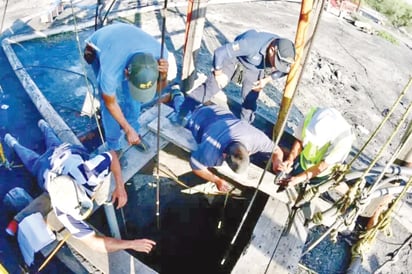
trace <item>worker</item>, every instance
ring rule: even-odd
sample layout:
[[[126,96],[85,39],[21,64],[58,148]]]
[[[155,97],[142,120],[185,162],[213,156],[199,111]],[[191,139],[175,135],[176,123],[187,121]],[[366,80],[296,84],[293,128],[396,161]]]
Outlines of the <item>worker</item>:
[[[136,145],[142,143],[138,132],[139,128],[138,119],[142,105],[154,99],[156,91],[163,90],[169,82],[167,77],[169,68],[168,53],[165,48],[161,59],[161,44],[153,37],[136,26],[123,23],[116,23],[102,28],[93,33],[86,41],[86,46],[84,52],[84,57],[87,63],[91,64],[97,80],[101,104],[101,112],[106,141],[110,150],[121,150],[120,143],[121,130],[123,130],[130,145]],[[170,69],[175,70],[176,63],[171,62]]]
[[[209,168],[219,166],[225,161],[234,172],[241,174],[245,172],[250,162],[250,156],[259,153],[271,155],[273,151],[280,150],[264,133],[245,121],[237,118],[232,112],[220,106],[215,105],[205,106],[201,105],[195,109],[188,119],[186,126],[191,132],[198,145],[197,150],[192,152],[190,159],[190,164],[194,174],[206,180],[214,183],[220,192],[226,192],[230,191],[232,187],[222,178],[212,173]]]
[[[237,36],[233,42],[225,44],[214,51],[213,64],[213,71],[204,83],[192,91],[189,96],[200,102],[204,103],[208,101],[229,83],[229,79],[242,85],[242,101],[241,118],[251,123],[254,119],[257,106],[257,100],[260,93],[267,84],[273,80],[280,78],[288,74],[291,66],[295,58],[295,48],[293,43],[289,40],[267,32],[259,32],[253,29],[245,32]]]
[[[316,183],[328,177],[331,173],[334,166],[341,163],[346,159],[350,152],[354,139],[351,126],[337,110],[333,108],[324,108],[319,107],[312,108],[306,116],[303,122],[298,128],[295,136],[296,138],[289,153],[286,153],[282,150],[278,150],[279,154],[275,154],[274,167],[277,172],[282,171],[286,173],[290,173],[291,176],[280,181],[283,186],[290,187],[311,180],[311,183]]]
[[[117,210],[127,204],[127,195],[121,174],[119,161],[117,155],[113,150],[91,157],[82,147],[61,142],[54,132],[44,120],[39,120],[38,125],[45,137],[47,151],[41,155],[23,146],[8,132],[3,139],[17,154],[25,166],[37,179],[38,184],[41,189],[46,191],[49,195],[44,194],[33,202],[33,206],[27,207],[18,213],[8,226],[8,234],[14,234],[17,229],[17,224],[29,215],[38,212],[46,214],[53,209],[58,219],[74,237],[80,240],[92,249],[101,252],[112,252],[127,249],[148,253],[152,250],[155,242],[149,239],[122,240],[104,236],[98,236],[90,226],[84,221],[92,212],[94,203],[102,204],[111,198],[111,202],[117,204]],[[110,180],[110,174],[114,176],[115,187],[111,195]]]

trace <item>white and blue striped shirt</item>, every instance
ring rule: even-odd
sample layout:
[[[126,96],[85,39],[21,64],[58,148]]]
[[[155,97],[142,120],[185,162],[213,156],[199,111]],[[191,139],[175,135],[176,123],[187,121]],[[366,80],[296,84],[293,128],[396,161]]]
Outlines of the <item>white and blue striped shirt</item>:
[[[112,158],[109,152],[99,154],[89,159],[87,152],[83,151],[76,146],[65,143],[55,149],[50,158],[50,168],[45,171],[44,175],[46,191],[49,182],[55,177],[59,175],[67,175],[73,178],[77,184],[82,186],[85,190],[88,196],[92,197],[97,189],[102,183],[106,177],[110,174],[110,169]],[[54,209],[59,220],[70,232],[74,237],[79,238],[91,235],[95,232],[86,222],[78,220],[54,207]]]

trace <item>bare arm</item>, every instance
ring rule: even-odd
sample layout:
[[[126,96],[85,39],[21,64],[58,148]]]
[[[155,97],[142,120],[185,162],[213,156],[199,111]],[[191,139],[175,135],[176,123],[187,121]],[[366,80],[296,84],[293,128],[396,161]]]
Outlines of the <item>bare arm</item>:
[[[228,187],[228,185],[225,180],[212,173],[210,170],[206,169],[203,169],[199,170],[193,170],[193,173],[198,176],[206,180],[216,184],[217,187],[219,191],[226,192],[230,190]]]
[[[160,80],[158,82],[157,89],[158,91],[162,91],[167,85],[167,75],[169,64],[168,66],[168,61],[165,59],[159,59],[158,64],[159,76]]]
[[[124,182],[121,173],[121,169],[118,157],[116,152],[114,151],[110,151],[111,157],[112,155],[112,160],[110,168],[115,181],[116,186],[114,191],[112,194],[112,201],[113,205],[117,199],[117,205],[116,209],[118,209],[124,206],[127,202],[127,193],[124,186]]]
[[[120,250],[131,249],[140,252],[149,253],[156,244],[154,241],[147,239],[143,239],[125,240],[113,238],[112,237],[100,236],[94,234],[80,239],[80,240],[94,250],[100,252],[115,252]]]
[[[272,154],[272,170],[275,172],[277,172],[281,170],[279,169],[283,162],[284,156],[284,154],[282,150],[278,147],[276,147],[276,148]]]
[[[263,78],[255,82],[254,81],[254,85],[252,89],[252,90],[256,92],[260,92],[268,83],[272,81],[272,77],[270,76]]]
[[[102,94],[102,95],[105,105],[111,114],[114,118],[119,124],[120,126],[124,131],[127,137],[129,144],[139,144],[140,142],[140,138],[139,136],[132,126],[129,124],[124,116],[122,111],[115,97],[116,96],[111,96],[104,94]]]
[[[287,185],[288,187],[293,186],[316,177],[321,173],[326,170],[329,166],[325,161],[321,161],[320,163],[311,167],[305,171],[299,174],[288,179]]]
[[[301,152],[303,148],[301,141],[297,140],[295,140],[294,144],[293,144],[291,149],[285,160],[282,159],[285,157],[282,151],[278,151],[275,156],[276,158],[273,163],[274,163],[273,170],[276,171],[282,171],[289,172],[289,171],[292,167],[293,163],[298,156]],[[275,160],[276,160],[277,165],[275,167]],[[281,164],[277,162],[282,161]],[[279,157],[283,156],[282,157],[282,158]]]

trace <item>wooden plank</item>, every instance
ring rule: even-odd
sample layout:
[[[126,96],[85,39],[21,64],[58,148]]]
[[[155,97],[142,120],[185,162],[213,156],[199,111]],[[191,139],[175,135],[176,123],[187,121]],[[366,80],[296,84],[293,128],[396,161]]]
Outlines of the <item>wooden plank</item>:
[[[272,260],[271,260],[267,269],[267,273],[296,273],[298,269],[298,266],[307,237],[308,233],[308,229],[303,226],[304,222],[304,218],[302,212],[298,211],[295,218],[290,231],[288,235],[281,237],[278,243],[277,247],[272,256]]]
[[[122,176],[125,183],[135,174],[149,162],[157,153],[157,136],[150,131],[147,125],[150,121],[157,120],[158,114],[158,106],[156,105],[147,110],[140,115],[139,120],[141,127],[139,131],[142,136],[144,141],[148,144],[150,148],[147,152],[139,152],[136,148],[132,147],[128,148],[128,145],[125,138],[123,133],[121,139],[123,142],[122,147],[128,150],[122,155],[127,159],[128,164],[126,168],[122,168]],[[169,115],[174,109],[162,104],[161,107],[161,117]],[[168,144],[168,141],[162,138],[160,140],[160,150]],[[98,148],[99,153],[106,150],[104,144]],[[155,125],[157,129],[157,121]],[[162,128],[164,126],[161,124]]]
[[[49,124],[50,124],[57,135],[63,142],[67,142],[78,145],[83,146],[74,133],[55,110],[39,89],[25,69],[16,55],[11,46],[9,39],[4,39],[2,43],[3,49],[8,59],[10,64],[25,90],[28,95],[40,113]]]
[[[307,236],[307,230],[303,225],[304,219],[302,213],[298,212],[288,235],[281,236],[287,223],[290,210],[288,206],[273,197],[269,198],[263,211],[255,227],[249,244],[244,250],[233,269],[231,273],[296,273],[298,265]]]
[[[232,270],[232,273],[271,273],[266,271],[266,270],[272,258],[272,254],[276,248],[280,238],[285,224],[288,217],[288,213],[287,206],[280,201],[272,197],[270,197],[267,202],[265,207],[253,231],[250,243],[246,247]]]
[[[66,243],[71,246],[83,256],[90,263],[98,269],[104,273],[136,273],[149,274],[158,273],[153,270],[125,251],[121,251],[109,253],[92,251],[89,247],[80,240],[73,237],[69,237]],[[49,214],[47,217],[47,223],[57,230],[62,237],[65,237],[69,232],[60,222],[54,214]]]

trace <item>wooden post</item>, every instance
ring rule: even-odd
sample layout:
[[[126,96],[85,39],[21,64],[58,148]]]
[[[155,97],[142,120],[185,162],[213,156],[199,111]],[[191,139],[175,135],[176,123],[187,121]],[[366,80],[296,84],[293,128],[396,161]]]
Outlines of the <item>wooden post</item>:
[[[185,36],[185,40],[183,60],[182,76],[183,86],[183,91],[188,91],[193,85],[195,78],[196,74],[195,67],[197,54],[200,49],[204,26],[206,12],[207,0],[189,0],[187,14],[187,18]]]
[[[277,136],[282,133],[290,109],[292,105],[292,100],[299,83],[303,69],[304,64],[309,52],[310,44],[313,42],[315,27],[318,21],[316,20],[312,20],[313,14],[314,0],[302,0],[300,15],[295,40],[296,55],[294,64],[291,67],[290,73],[288,74],[286,82],[282,100],[277,122],[274,128],[273,136]],[[318,20],[321,12],[323,0],[319,0],[316,8]],[[310,27],[311,27],[310,31],[311,35],[307,39],[307,34]]]

